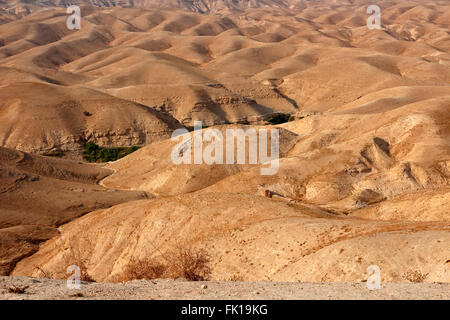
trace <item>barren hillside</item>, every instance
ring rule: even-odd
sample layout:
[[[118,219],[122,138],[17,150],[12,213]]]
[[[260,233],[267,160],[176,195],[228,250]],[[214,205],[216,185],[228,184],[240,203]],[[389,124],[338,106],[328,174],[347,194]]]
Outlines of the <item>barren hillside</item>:
[[[83,22],[80,30],[67,30],[65,1],[38,1],[32,5],[22,1],[0,1],[0,147],[0,229],[2,273],[23,276],[63,278],[68,264],[81,263],[85,273],[95,281],[119,281],[130,278],[130,269],[136,261],[171,269],[168,257],[180,246],[207,253],[210,280],[333,282],[365,282],[369,265],[379,265],[383,282],[450,282],[450,1],[378,1],[382,14],[381,29],[367,29],[367,6],[373,1],[185,1],[80,1]],[[279,170],[273,175],[261,175],[261,164],[175,164],[170,157],[177,143],[169,139],[176,128],[191,128],[197,119],[222,133],[229,129],[280,129]],[[143,146],[140,150],[122,159],[104,165],[83,163],[82,152],[89,141],[104,147]],[[57,153],[68,159],[58,159],[41,156]],[[208,134],[208,127],[199,134]]]
[[[0,67],[4,76],[1,80],[0,143],[6,147],[41,153],[57,150],[78,153],[88,139],[105,146],[144,145],[168,136],[169,132],[181,124],[191,126],[194,120],[202,120],[208,125],[226,123],[255,123],[272,113],[294,113],[300,110],[329,111],[352,106],[367,110],[395,98],[401,103],[423,99],[423,95],[413,93],[415,87],[434,87],[444,96],[450,74],[449,61],[448,12],[449,4],[431,2],[425,6],[429,13],[424,19],[420,6],[396,2],[383,5],[383,29],[370,31],[365,25],[366,15],[364,3],[346,4],[331,10],[329,1],[318,1],[301,8],[280,13],[273,9],[253,9],[242,12],[202,15],[186,11],[131,8],[82,6],[82,30],[67,30],[65,9],[52,7],[39,8],[26,16],[0,25]],[[405,92],[396,97],[382,90],[405,87]],[[368,98],[372,99],[370,108],[364,104]],[[36,112],[48,115],[36,117]]]
[[[146,198],[146,194],[142,192],[124,191],[116,191],[103,188],[97,185],[98,181],[112,172],[95,165],[31,155],[23,152],[0,148],[0,275],[8,274],[21,259],[37,251],[39,244],[58,234],[58,227],[78,217],[97,209],[132,200]]]

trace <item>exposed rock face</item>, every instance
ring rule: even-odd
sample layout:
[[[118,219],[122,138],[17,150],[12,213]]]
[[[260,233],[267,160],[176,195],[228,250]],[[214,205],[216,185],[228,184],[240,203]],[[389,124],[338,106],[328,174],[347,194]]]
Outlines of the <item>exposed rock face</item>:
[[[103,146],[120,146],[141,145],[168,138],[175,129],[182,126],[175,120],[147,107],[119,99],[85,88],[69,89],[52,85],[25,83],[9,85],[0,89],[0,106],[3,111],[0,117],[2,128],[0,135],[1,145],[33,153],[45,153],[56,150],[80,154],[86,142],[91,141]]]

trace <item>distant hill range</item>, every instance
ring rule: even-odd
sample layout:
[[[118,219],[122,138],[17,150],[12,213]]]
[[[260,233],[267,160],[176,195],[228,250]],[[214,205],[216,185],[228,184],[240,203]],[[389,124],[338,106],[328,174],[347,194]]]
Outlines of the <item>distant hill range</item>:
[[[162,8],[185,9],[192,12],[205,13],[215,12],[223,10],[243,10],[251,8],[289,8],[288,1],[284,0],[116,0],[37,0],[33,1],[27,0],[0,0],[0,5],[2,9],[15,9],[19,10],[30,9],[34,7],[61,6],[67,7],[71,5],[84,5],[88,4],[100,7],[129,7],[152,8]],[[303,2],[300,0],[299,3]]]

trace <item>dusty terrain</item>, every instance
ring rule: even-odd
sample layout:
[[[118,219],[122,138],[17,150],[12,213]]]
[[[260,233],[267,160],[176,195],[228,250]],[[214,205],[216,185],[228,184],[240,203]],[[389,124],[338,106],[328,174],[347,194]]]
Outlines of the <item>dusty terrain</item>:
[[[142,299],[149,300],[267,300],[355,300],[416,300],[420,299],[433,300],[450,300],[450,284],[385,283],[379,290],[368,290],[365,283],[305,283],[283,282],[194,282],[163,280],[137,280],[121,284],[101,283],[82,283],[81,288],[71,290],[66,287],[66,282],[61,280],[37,279],[22,277],[0,277],[0,299],[16,300],[29,299],[95,300],[99,299],[104,300],[127,299],[138,300]],[[20,289],[28,286],[22,294],[12,293],[7,289],[15,287]]]
[[[130,276],[127,271],[133,261],[171,264],[166,257],[179,246],[207,252],[210,270],[209,279],[226,288],[214,297],[249,297],[238,290],[259,287],[260,283],[247,284],[233,291],[243,281],[303,282],[307,293],[323,297],[322,284],[305,284],[330,282],[357,283],[368,279],[367,266],[379,265],[385,289],[373,294],[360,289],[363,284],[329,284],[341,293],[352,287],[349,297],[378,298],[398,298],[418,288],[409,298],[448,298],[448,285],[450,278],[450,1],[381,1],[382,29],[369,30],[366,25],[368,1],[280,1],[224,2],[170,2],[154,9],[156,1],[134,1],[134,7],[113,7],[111,2],[82,1],[82,29],[67,30],[65,9],[40,2],[30,5],[22,1],[0,1],[6,8],[0,12],[0,239],[0,270],[3,275],[66,278],[67,265],[79,264],[92,281],[117,282]],[[170,157],[176,142],[169,139],[174,129],[193,126],[195,119],[222,132],[228,128],[280,130],[279,171],[274,175],[260,175],[261,165],[238,164],[216,165],[175,165]],[[139,145],[144,147],[123,159],[107,164],[86,164],[82,159],[82,150],[88,140],[105,147]],[[99,284],[99,296],[113,298],[124,287],[133,292],[135,283],[125,285]],[[286,291],[268,291],[267,298],[302,298],[302,293],[289,293],[298,284],[280,284]],[[291,121],[277,125],[268,124],[270,115],[286,113]],[[45,286],[35,285],[51,297],[63,298],[63,291],[51,293],[51,283],[44,279]],[[199,298],[198,284],[182,283],[183,290]],[[41,156],[53,152],[63,152],[63,159]],[[152,289],[142,289],[142,297],[153,297]],[[181,297],[181,290],[158,298]],[[110,288],[111,293],[101,293],[101,285]],[[339,298],[332,290],[329,298]],[[207,290],[206,299],[215,295]]]

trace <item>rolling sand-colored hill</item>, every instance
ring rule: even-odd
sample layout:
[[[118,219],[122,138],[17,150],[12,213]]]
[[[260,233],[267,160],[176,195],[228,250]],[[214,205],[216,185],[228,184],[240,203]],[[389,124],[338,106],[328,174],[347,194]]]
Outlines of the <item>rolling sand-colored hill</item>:
[[[40,243],[58,234],[58,227],[76,218],[99,208],[103,208],[127,201],[145,198],[146,194],[142,192],[126,191],[115,191],[98,186],[97,182],[112,172],[93,164],[86,164],[58,159],[36,156],[25,153],[4,148],[0,148],[0,241],[1,245],[0,254],[0,273],[4,275],[9,273],[14,267],[17,261],[37,251]]]
[[[268,2],[270,9],[262,9],[267,2],[237,2],[250,4],[251,10],[234,12],[225,11],[214,15],[202,15],[188,11],[149,9],[150,2],[134,2],[135,8],[123,3],[124,8],[112,7],[112,3],[79,1],[82,6],[83,25],[81,30],[68,30],[65,25],[67,17],[63,8],[48,7],[48,2],[37,3],[36,9],[26,15],[0,25],[0,67],[3,74],[1,91],[12,93],[16,90],[8,85],[21,86],[23,81],[43,93],[32,95],[40,104],[49,99],[45,87],[67,97],[81,108],[87,108],[95,99],[97,107],[110,113],[111,117],[101,113],[102,122],[113,123],[116,130],[90,119],[87,124],[77,116],[70,122],[59,115],[52,119],[37,120],[25,129],[11,117],[1,117],[0,141],[3,146],[34,152],[47,152],[52,148],[79,154],[80,145],[72,142],[90,140],[90,127],[96,127],[97,134],[105,138],[91,138],[102,145],[148,144],[156,139],[151,136],[167,137],[166,132],[177,126],[176,121],[167,121],[167,115],[190,127],[195,120],[203,120],[209,125],[213,124],[260,121],[264,115],[279,112],[292,114],[300,110],[324,111],[338,108],[385,89],[408,86],[446,86],[450,77],[448,23],[445,18],[449,4],[431,2],[426,5],[407,5],[403,2],[382,2],[384,24],[382,30],[369,30],[366,26],[365,2],[344,3],[331,14],[329,1],[301,2],[297,8],[287,11],[285,2]],[[138,122],[123,135],[127,128],[115,124],[116,111],[109,110],[128,103],[126,122]],[[2,109],[18,108],[19,101],[9,97],[1,99]],[[25,139],[19,141],[11,137],[17,136],[52,137],[48,143]],[[66,99],[62,98],[46,103],[48,108],[56,109]],[[87,133],[74,132],[74,127],[79,128]],[[213,1],[214,5],[231,3]],[[111,135],[121,137],[112,140]],[[24,100],[23,105],[32,103]]]
[[[194,0],[143,0],[121,0],[117,1],[111,0],[73,0],[69,1],[63,0],[38,0],[31,2],[23,0],[5,0],[0,3],[5,5],[6,9],[15,13],[25,11],[26,14],[33,9],[41,7],[49,7],[74,5],[88,5],[102,7],[123,7],[127,8],[131,7],[144,8],[161,8],[182,9],[193,12],[204,13],[209,13],[221,11],[240,11],[251,8],[261,8],[265,7],[286,9],[288,6],[288,2],[284,0],[240,0],[236,1],[228,0],[208,0],[204,1]]]
[[[95,281],[120,281],[134,261],[158,263],[179,246],[205,250],[210,255],[211,280],[334,282],[365,282],[369,265],[379,265],[383,282],[450,282],[450,1],[378,1],[382,11],[382,29],[369,30],[366,25],[368,1],[220,1],[200,2],[132,1],[114,7],[111,2],[82,1],[82,30],[70,31],[65,28],[65,9],[40,2],[30,5],[20,1],[7,1],[8,9],[0,12],[0,147],[2,177],[0,198],[1,240],[12,245],[0,253],[6,275],[64,278],[67,265],[79,262]],[[261,175],[261,166],[235,163],[224,165],[175,165],[170,157],[176,142],[168,139],[175,128],[192,126],[197,119],[222,132],[229,128],[280,129],[279,171],[273,175]],[[143,145],[139,151],[104,166],[38,156],[51,151],[63,151],[67,158],[78,159],[88,140],[103,146]],[[278,125],[267,125],[268,115],[287,113],[291,121]]]
[[[250,148],[246,148],[245,164],[238,164],[236,156],[233,164],[210,164],[204,163],[195,165],[189,164],[176,164],[172,161],[171,154],[180,141],[165,140],[146,147],[123,159],[110,164],[106,167],[113,170],[114,174],[103,179],[101,183],[104,187],[128,190],[142,190],[158,196],[178,195],[203,189],[220,181],[225,178],[254,167],[248,160]],[[287,130],[279,129],[279,150],[280,156],[285,156],[299,138],[296,134]],[[253,129],[267,129],[270,136],[271,129],[263,126],[229,125],[214,127],[222,133],[224,142],[226,141],[226,129],[247,131]],[[226,155],[227,150],[225,142],[222,154]],[[237,142],[234,145],[234,154],[237,155]],[[193,139],[192,132],[189,139]],[[195,162],[191,156],[191,163]],[[142,165],[136,166],[136,162]]]
[[[84,87],[67,87],[41,83],[22,82],[8,85],[0,88],[1,109],[0,121],[4,124],[3,128],[2,145],[34,153],[45,153],[56,151],[80,153],[87,141],[92,141],[103,146],[140,145],[156,141],[170,137],[173,130],[181,126],[173,117],[148,108],[142,105],[118,98]],[[39,96],[43,97],[36,100]]]
[[[420,274],[426,282],[446,282],[450,280],[448,250],[450,221],[448,123],[446,90],[418,87],[413,90],[425,100],[419,100],[412,94],[407,100],[400,97],[411,89],[402,88],[387,111],[376,103],[367,104],[367,111],[360,113],[346,106],[337,112],[313,115],[280,126],[292,132],[284,134],[291,139],[281,139],[282,156],[278,175],[261,176],[258,166],[227,166],[190,165],[176,166],[169,160],[174,141],[161,141],[108,166],[116,172],[101,182],[104,186],[124,189],[148,191],[162,198],[131,203],[96,212],[65,226],[61,235],[48,243],[36,255],[22,261],[13,273],[19,275],[38,275],[29,268],[37,264],[55,274],[60,274],[67,255],[61,253],[62,249],[83,246],[89,274],[99,281],[113,281],[120,277],[128,262],[134,259],[159,259],[179,243],[206,248],[212,257],[213,279],[222,280],[241,278],[246,280],[311,281],[356,281],[364,279],[365,269],[373,263],[383,269],[383,281],[410,281],[411,275]],[[164,196],[179,194],[176,198]],[[101,247],[98,236],[103,238]]]
[[[204,247],[212,257],[213,279],[218,280],[242,279],[247,280],[270,280],[318,282],[329,281],[353,282],[363,279],[368,265],[377,264],[383,271],[383,280],[389,282],[407,281],[408,272],[427,274],[426,281],[450,282],[447,244],[450,240],[450,225],[439,223],[376,222],[335,216],[324,211],[268,199],[261,196],[223,193],[201,193],[160,199],[132,202],[114,207],[108,210],[97,211],[64,226],[61,235],[47,242],[38,253],[19,262],[12,275],[23,275],[38,276],[40,271],[33,270],[33,265],[38,265],[57,277],[64,277],[65,267],[71,256],[75,255],[82,261],[87,261],[85,265],[90,276],[99,281],[113,281],[119,278],[131,259],[161,261],[163,255],[178,245]]]

